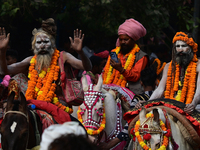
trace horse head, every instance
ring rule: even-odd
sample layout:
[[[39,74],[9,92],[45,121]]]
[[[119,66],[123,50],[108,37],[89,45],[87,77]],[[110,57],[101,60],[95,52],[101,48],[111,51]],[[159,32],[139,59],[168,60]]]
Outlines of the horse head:
[[[106,132],[111,129],[109,129],[109,123],[111,127],[116,121],[116,106],[115,101],[112,95],[102,88],[103,80],[101,75],[100,74],[97,85],[90,84],[90,85],[87,84],[87,80],[85,76],[83,76],[82,81],[83,88],[84,92],[84,101],[82,105],[81,104],[77,113],[79,121],[81,121],[85,127],[87,131],[88,134],[94,136],[99,135],[103,130]]]
[[[4,115],[4,118],[1,125],[1,135],[2,135],[1,139],[2,145],[2,149],[7,150],[15,150],[19,149],[21,150],[25,150],[27,146],[28,134],[29,125],[27,113],[27,108],[26,99],[23,94],[23,93],[20,92],[20,96],[22,98],[19,100],[14,100],[15,92],[11,92],[11,93],[8,98],[7,103],[6,111]]]
[[[153,150],[155,150],[159,148],[162,144],[162,141],[163,131],[160,126],[160,119],[158,109],[153,109],[147,116],[145,107],[144,109],[143,107],[140,113],[139,112],[139,117],[140,123],[139,130],[138,130],[142,139],[146,139],[143,137],[148,135],[146,134],[152,135],[150,136],[151,138],[147,140],[147,145]]]

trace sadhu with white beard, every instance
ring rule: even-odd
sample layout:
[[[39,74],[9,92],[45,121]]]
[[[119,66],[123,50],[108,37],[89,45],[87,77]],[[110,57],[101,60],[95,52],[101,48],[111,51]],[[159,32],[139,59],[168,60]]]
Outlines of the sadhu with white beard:
[[[200,68],[200,60],[197,59],[197,55],[196,54],[198,50],[198,46],[190,35],[183,32],[177,32],[173,39],[172,60],[167,64],[166,65],[163,72],[163,76],[157,89],[155,90],[150,98],[150,100],[160,98],[164,96],[165,98],[169,99],[173,99],[182,102],[186,104],[184,111],[189,114],[193,112],[198,103],[199,105],[200,103],[200,72],[199,74]],[[137,106],[137,107],[141,106],[140,102]]]
[[[59,85],[60,73],[60,68],[58,62],[60,56],[60,52],[56,48],[55,42],[56,30],[56,26],[53,19],[51,18],[42,22],[42,25],[40,29],[34,29],[33,31],[32,48],[34,52],[34,56],[27,57],[23,61],[10,65],[6,66],[6,51],[9,40],[10,34],[6,35],[4,28],[0,28],[0,74],[4,75],[9,74],[15,75],[21,73],[25,73],[28,69],[29,71],[28,77],[29,79],[25,96],[27,100],[39,100],[42,102],[47,102],[54,106],[58,106],[61,109],[68,113],[71,113],[71,109],[60,103],[58,99],[59,96],[63,96],[61,90],[62,91]],[[71,48],[75,50],[81,57],[81,60],[77,59],[69,53],[63,51],[63,62],[67,64],[72,66],[73,68],[78,69],[87,70],[87,71],[91,70],[91,61],[87,58],[82,50],[82,44],[84,36],[81,31],[77,30],[74,31],[74,39],[70,38],[71,44]],[[37,107],[44,106],[44,104],[37,104],[36,108]],[[44,107],[40,109],[49,109],[48,107]]]

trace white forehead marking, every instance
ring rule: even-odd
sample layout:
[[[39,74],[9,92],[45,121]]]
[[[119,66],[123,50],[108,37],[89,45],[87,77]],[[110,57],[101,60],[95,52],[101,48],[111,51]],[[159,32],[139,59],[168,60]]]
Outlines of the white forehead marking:
[[[179,40],[177,41],[176,41],[175,45],[185,45],[186,44],[187,46],[187,43],[183,41]]]
[[[14,121],[10,128],[12,133],[14,133],[15,129],[17,125],[18,124]]]

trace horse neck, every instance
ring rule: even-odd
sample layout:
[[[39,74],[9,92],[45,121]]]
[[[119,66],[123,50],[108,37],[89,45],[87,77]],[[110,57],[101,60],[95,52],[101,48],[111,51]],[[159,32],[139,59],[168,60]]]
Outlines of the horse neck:
[[[31,148],[37,145],[38,145],[39,141],[37,140],[40,140],[41,137],[40,136],[42,133],[42,125],[40,121],[39,117],[36,112],[35,114],[32,110],[28,109],[29,126],[29,136],[27,148]]]
[[[105,102],[104,100],[105,105],[106,121],[105,131],[107,134],[107,135],[111,134],[112,131],[115,130],[115,125],[117,121],[116,116],[117,112],[116,105],[115,101],[113,97],[110,93],[107,92],[105,95],[106,95]]]
[[[168,116],[170,117],[168,117],[170,122],[171,127],[172,137],[176,143],[177,145],[178,143],[179,149],[184,150],[191,150],[193,149],[184,138],[185,137],[183,137],[178,125],[173,121],[172,117]]]

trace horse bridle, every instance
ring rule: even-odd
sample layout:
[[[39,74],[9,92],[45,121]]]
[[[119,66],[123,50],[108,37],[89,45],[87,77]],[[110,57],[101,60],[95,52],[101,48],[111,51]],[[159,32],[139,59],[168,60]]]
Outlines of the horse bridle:
[[[29,121],[28,117],[25,113],[18,111],[8,111],[4,114],[3,119],[4,119],[6,115],[6,114],[13,113],[20,114],[26,118],[28,123]]]

